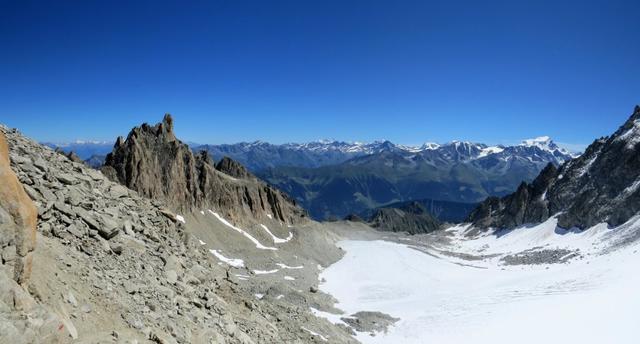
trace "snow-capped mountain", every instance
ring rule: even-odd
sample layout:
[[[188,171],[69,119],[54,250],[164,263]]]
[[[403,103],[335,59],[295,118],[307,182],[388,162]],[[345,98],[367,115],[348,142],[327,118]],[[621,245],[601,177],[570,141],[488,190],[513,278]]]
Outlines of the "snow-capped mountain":
[[[260,141],[218,145],[203,145],[194,147],[194,150],[206,150],[217,160],[224,156],[228,156],[240,162],[255,172],[277,167],[299,167],[310,168],[338,164],[354,158],[386,152],[392,152],[406,156],[421,155],[427,160],[451,162],[470,161],[490,157],[504,160],[513,158],[526,159],[533,161],[552,162],[559,164],[571,158],[571,154],[558,146],[547,136],[533,139],[525,140],[520,144],[512,146],[491,146],[481,143],[474,143],[466,141],[454,141],[443,144],[427,142],[419,146],[415,146],[395,144],[389,141],[375,141],[370,143],[323,140],[306,143],[290,143],[278,145]]]
[[[443,144],[426,143],[420,146],[409,146],[397,145],[387,141],[375,142],[367,145],[359,144],[357,152],[347,156],[343,153],[331,155],[332,163],[327,160],[315,159],[316,165],[310,167],[291,160],[284,163],[282,159],[291,156],[291,151],[278,146],[280,154],[271,159],[256,172],[259,176],[291,195],[307,209],[313,217],[320,219],[345,216],[350,213],[361,213],[396,202],[425,199],[469,203],[479,202],[491,195],[501,196],[515,190],[522,181],[531,181],[548,164],[559,165],[572,158],[570,153],[559,147],[549,138],[543,137],[524,141],[514,146],[490,146],[485,144],[462,141],[454,141]],[[246,158],[246,164],[260,166],[262,155],[255,150],[249,155],[234,157],[239,160]],[[354,151],[355,147],[345,143],[321,142],[317,146],[349,147]],[[297,146],[296,152],[310,155],[306,149]],[[316,156],[327,157],[321,154]]]
[[[289,143],[277,145],[262,141],[215,145],[189,144],[194,151],[207,150],[216,161],[227,155],[248,167],[252,172],[259,172],[268,168],[287,167],[299,167],[310,168],[338,164],[353,158],[387,152],[393,152],[405,155],[419,154],[432,159],[449,161],[469,161],[484,158],[493,155],[497,158],[508,159],[513,156],[534,161],[552,161],[558,165],[572,156],[569,152],[557,146],[550,138],[546,136],[522,141],[520,145],[508,146],[489,146],[485,144],[465,141],[454,141],[443,144],[428,142],[418,146],[395,144],[389,141],[375,141],[370,143],[329,140],[322,140],[304,143]],[[113,146],[113,141],[77,140],[72,142],[52,143],[43,143],[49,147],[61,149],[67,153],[73,151],[84,160],[90,159],[97,160],[103,159]]]
[[[544,169],[532,183],[519,186],[516,192],[501,199],[493,198],[488,199],[470,215],[469,221],[480,227],[511,228],[526,224],[542,222],[553,216],[558,215],[558,224],[564,228],[586,228],[605,222],[611,226],[619,226],[640,212],[640,179],[639,175],[640,165],[640,106],[636,106],[630,118],[611,136],[594,141],[581,156],[559,167],[551,166]],[[531,142],[533,147],[552,148],[547,142]]]

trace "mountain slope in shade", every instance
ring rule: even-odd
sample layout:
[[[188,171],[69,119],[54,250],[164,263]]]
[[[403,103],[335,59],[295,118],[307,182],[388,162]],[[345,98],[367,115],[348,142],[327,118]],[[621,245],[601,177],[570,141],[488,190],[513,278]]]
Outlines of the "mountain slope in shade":
[[[384,206],[384,208],[397,208],[402,209],[412,204],[418,204],[421,206],[430,214],[440,222],[455,223],[462,223],[478,205],[478,203],[467,203],[444,201],[429,199],[419,199],[421,200],[416,200],[393,203]],[[371,210],[368,210],[362,213],[358,214],[358,217],[368,219],[372,217],[379,208]]]
[[[502,198],[489,198],[473,211],[468,220],[479,227],[512,228],[524,224],[541,222],[558,213],[558,225],[564,228],[587,228],[603,222],[615,227],[625,222],[640,211],[640,134],[640,106],[636,106],[630,118],[611,136],[598,139],[591,144],[580,157],[574,159],[557,168],[548,165],[531,184],[522,183],[514,193]]]
[[[558,165],[571,158],[570,154],[556,145],[549,138],[539,138],[514,146],[490,146],[465,142],[454,142],[444,145],[433,145],[411,150],[390,144],[375,153],[356,157],[339,164],[314,168],[281,167],[259,172],[261,178],[291,195],[317,219],[336,217],[341,218],[350,213],[360,213],[393,203],[413,200],[428,199],[467,203],[479,202],[492,195],[503,196],[513,191],[524,181],[532,181],[548,163]]]
[[[377,209],[369,222],[372,227],[382,231],[403,232],[407,232],[410,234],[415,234],[428,233],[440,229],[441,225],[440,221],[431,215],[423,205],[417,202],[409,202],[394,208],[389,207]]]

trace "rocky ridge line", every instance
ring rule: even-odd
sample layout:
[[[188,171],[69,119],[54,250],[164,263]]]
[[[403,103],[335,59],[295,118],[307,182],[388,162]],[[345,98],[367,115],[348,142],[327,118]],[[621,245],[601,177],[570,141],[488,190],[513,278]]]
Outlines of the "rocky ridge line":
[[[174,136],[172,115],[166,114],[162,122],[152,126],[146,124],[133,128],[126,139],[119,137],[112,151],[107,157],[102,170],[111,180],[117,181],[145,197],[164,200],[173,210],[187,212],[208,208],[219,211],[236,222],[241,222],[248,218],[253,219],[263,219],[270,216],[287,224],[302,222],[307,215],[288,196],[255,178],[238,163],[228,158],[222,159],[216,167],[206,151],[194,155],[189,147]]]
[[[513,193],[503,198],[491,197],[479,205],[470,215],[467,220],[480,228],[513,228],[526,224],[542,222],[552,216],[558,215],[558,225],[564,228],[579,228],[584,229],[604,222],[611,226],[617,226],[625,222],[640,211],[640,143],[640,106],[636,106],[632,115],[617,131],[610,136],[595,140],[582,155],[565,163],[558,168],[548,165],[531,184],[524,183]]]

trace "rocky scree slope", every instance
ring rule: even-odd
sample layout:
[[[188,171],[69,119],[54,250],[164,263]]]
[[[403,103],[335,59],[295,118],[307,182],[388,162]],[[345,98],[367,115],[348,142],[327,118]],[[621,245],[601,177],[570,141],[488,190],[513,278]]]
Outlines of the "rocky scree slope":
[[[28,292],[30,279],[33,267],[34,250],[36,245],[36,238],[37,210],[33,202],[26,193],[18,178],[11,168],[8,147],[4,134],[0,130],[0,266],[0,343],[26,343],[45,342],[44,337],[49,342],[60,342],[66,337],[67,331],[65,327],[65,323],[60,316],[47,307],[39,304]]]
[[[575,227],[583,229],[605,222],[611,226],[616,226],[625,222],[640,211],[640,106],[636,106],[632,115],[613,135],[595,140],[581,156],[565,163],[558,168],[554,166],[547,166],[532,183],[522,183],[515,192],[503,198],[491,197],[478,206],[469,216],[468,221],[481,228],[512,228],[525,224],[541,222],[558,213],[558,226],[565,228]]]
[[[141,197],[138,193],[108,180],[102,173],[75,162],[24,137],[16,131],[0,126],[7,138],[11,165],[28,196],[33,200],[37,210],[38,243],[33,261],[33,273],[29,286],[30,296],[17,283],[0,281],[2,300],[0,304],[0,342],[15,343],[50,343],[66,342],[91,343],[106,342],[129,343],[151,342],[160,343],[295,343],[312,342],[319,340],[302,329],[303,314],[268,303],[257,304],[253,295],[229,278],[228,272],[218,264],[200,243],[185,231],[184,224],[160,202]],[[16,263],[15,247],[18,243],[2,235],[1,279]],[[348,336],[343,340],[335,338],[338,342],[349,342]],[[22,310],[13,308],[18,303]]]
[[[249,173],[239,164],[228,158],[223,159],[215,166],[209,155],[204,151],[194,155],[188,146],[177,139],[173,133],[173,118],[167,113],[161,123],[151,126],[147,124],[133,128],[126,139],[119,137],[111,153],[107,155],[105,163],[101,170],[112,180],[117,181],[146,197],[163,200],[173,209],[182,212],[187,212],[209,208],[219,211],[235,222],[241,222],[248,218],[263,219],[269,216],[288,224],[304,221],[305,212],[300,208],[285,194],[262,182]]]

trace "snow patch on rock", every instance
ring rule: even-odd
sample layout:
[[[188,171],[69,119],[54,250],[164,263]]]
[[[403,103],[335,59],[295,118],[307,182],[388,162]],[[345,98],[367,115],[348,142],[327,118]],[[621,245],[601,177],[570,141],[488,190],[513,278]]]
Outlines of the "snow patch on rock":
[[[274,242],[274,243],[278,244],[279,243],[285,243],[289,241],[293,238],[293,235],[290,231],[286,239],[282,239],[275,236],[264,224],[260,224],[260,225],[272,238]]]
[[[212,249],[208,250],[217,258],[222,262],[223,262],[233,267],[240,268],[244,267],[244,262],[242,259],[238,259],[228,258],[221,254],[218,250]]]
[[[270,250],[278,250],[278,249],[274,247],[270,247],[262,245],[259,241],[250,234],[244,230],[237,227],[228,222],[228,221],[215,212],[211,211],[213,210],[207,210],[213,215],[221,222],[225,225],[234,230],[240,233],[255,244],[257,249]]]

